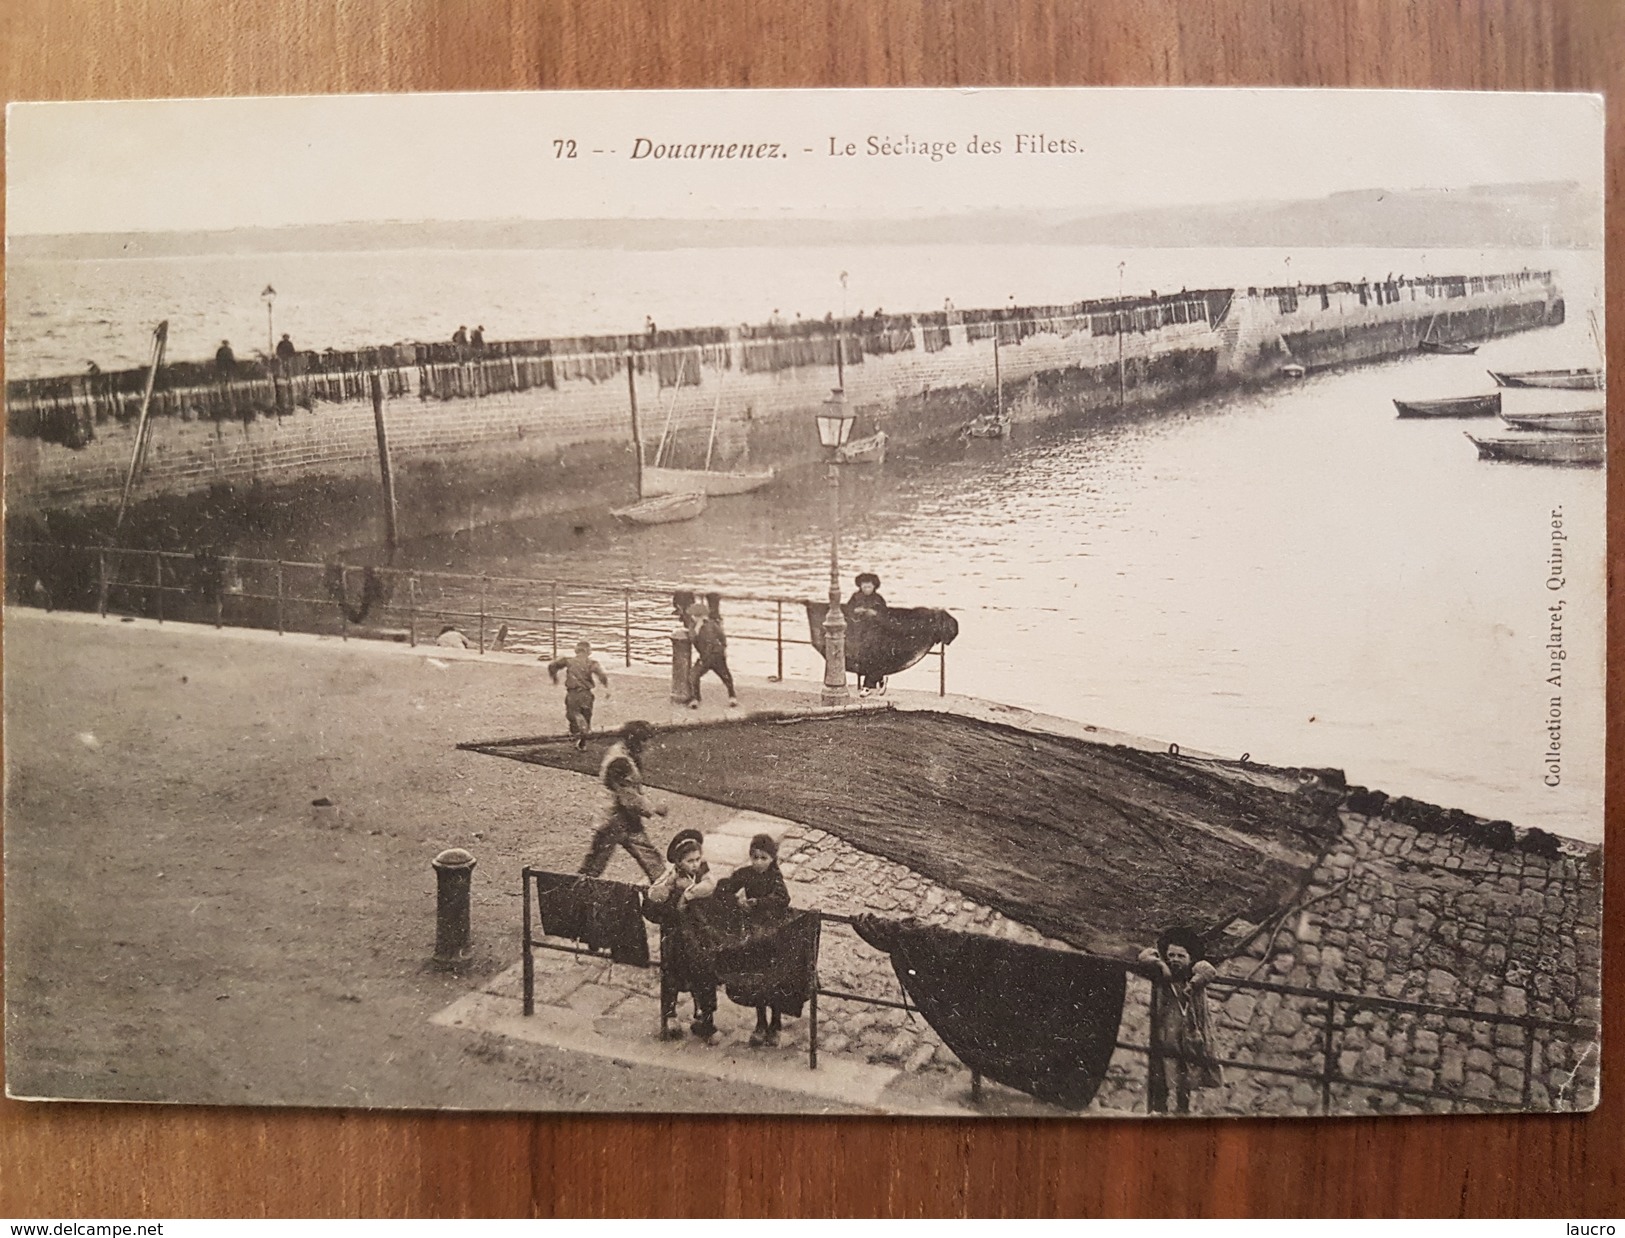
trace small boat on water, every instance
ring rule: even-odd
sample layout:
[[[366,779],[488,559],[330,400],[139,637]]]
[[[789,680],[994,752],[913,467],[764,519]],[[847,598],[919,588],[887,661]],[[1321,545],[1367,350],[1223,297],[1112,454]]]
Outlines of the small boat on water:
[[[1605,434],[1535,433],[1478,437],[1469,433],[1465,434],[1478,450],[1480,458],[1558,464],[1602,464],[1606,456],[1606,438]]]
[[[756,471],[702,470],[645,466],[642,471],[642,493],[649,498],[698,492],[713,497],[750,493],[771,483],[777,475],[774,468]]]
[[[1602,408],[1569,411],[1551,411],[1514,414],[1503,412],[1500,418],[1508,425],[1520,429],[1553,432],[1578,433],[1602,433],[1605,428],[1605,413]]]
[[[1400,418],[1445,417],[1480,417],[1495,416],[1501,410],[1501,395],[1499,391],[1484,395],[1476,395],[1420,401],[1403,401],[1395,399],[1393,402]]]
[[[1444,355],[1471,355],[1477,352],[1477,345],[1428,340],[1421,340],[1418,345],[1418,350],[1424,353]]]
[[[1602,371],[1594,368],[1570,368],[1570,369],[1505,372],[1489,371],[1490,375],[1499,386],[1513,388],[1538,388],[1576,390],[1603,390],[1604,380]]]
[[[645,498],[628,507],[611,510],[611,514],[617,518],[634,524],[649,525],[680,522],[696,518],[706,510],[707,496],[702,492],[688,492]]]
[[[888,437],[884,431],[879,431],[874,434],[861,439],[851,441],[837,450],[837,458],[841,463],[858,464],[881,464],[885,461]]]

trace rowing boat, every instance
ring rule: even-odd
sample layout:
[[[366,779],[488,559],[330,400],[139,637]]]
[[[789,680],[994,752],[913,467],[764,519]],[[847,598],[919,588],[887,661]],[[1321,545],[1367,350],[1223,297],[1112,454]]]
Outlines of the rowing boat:
[[[1515,414],[1501,413],[1501,419],[1509,425],[1520,429],[1553,432],[1582,433],[1601,433],[1605,427],[1605,413],[1601,408],[1568,411],[1552,411]]]
[[[705,511],[707,496],[702,492],[688,492],[646,498],[628,507],[611,510],[612,515],[628,522],[645,525],[672,523],[694,519]]]
[[[858,464],[882,464],[886,458],[887,436],[884,431],[879,431],[874,434],[861,439],[851,441],[837,450],[837,458],[841,463]]]
[[[1422,340],[1418,345],[1419,352],[1444,355],[1470,355],[1476,353],[1477,345],[1428,340]]]
[[[1443,417],[1475,417],[1496,415],[1501,409],[1501,395],[1499,391],[1484,395],[1476,395],[1421,401],[1393,401],[1400,418]]]
[[[712,497],[750,493],[771,483],[776,478],[776,470],[743,471],[680,469],[646,466],[642,469],[642,492],[646,498],[699,492]]]
[[[1466,434],[1478,450],[1480,458],[1545,463],[1576,464],[1603,464],[1606,454],[1606,436],[1602,434],[1551,434],[1531,433],[1482,437]]]
[[[1577,390],[1602,390],[1604,383],[1602,371],[1592,368],[1572,368],[1568,369],[1526,371],[1520,372],[1488,372],[1499,386],[1517,388],[1539,388]]]

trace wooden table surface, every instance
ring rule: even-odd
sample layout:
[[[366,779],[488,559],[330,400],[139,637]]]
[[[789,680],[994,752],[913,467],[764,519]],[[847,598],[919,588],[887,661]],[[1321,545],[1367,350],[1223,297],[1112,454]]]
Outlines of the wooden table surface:
[[[1625,1212],[1625,1091],[1618,1079],[1625,1039],[1625,889],[1610,865],[1602,1108],[1589,1116],[1167,1122],[706,1119],[428,1115],[0,1103],[0,1216],[417,1215],[1489,1215],[1618,1216]],[[717,0],[703,5],[649,0],[349,0],[9,0],[0,7],[0,68],[6,100],[549,88],[997,85],[1262,85],[1609,91],[1608,303],[1622,292],[1620,186],[1625,125],[1625,7],[1616,0],[1071,0]],[[1621,744],[1609,754],[1609,841],[1620,846]],[[1620,546],[1620,471],[1609,476],[1611,543]],[[1619,658],[1609,677],[1610,716],[1618,722]],[[1609,352],[1619,352],[1625,314],[1613,314]],[[1609,646],[1618,653],[1621,621],[1611,613]]]

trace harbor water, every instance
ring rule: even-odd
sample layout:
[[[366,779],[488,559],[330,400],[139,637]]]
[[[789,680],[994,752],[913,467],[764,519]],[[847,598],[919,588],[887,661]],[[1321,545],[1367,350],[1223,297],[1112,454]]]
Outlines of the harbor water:
[[[877,572],[892,605],[946,606],[962,630],[948,654],[948,689],[1231,757],[1345,769],[1349,781],[1599,842],[1602,828],[1604,472],[1480,461],[1462,431],[1501,430],[1497,422],[1397,419],[1392,401],[1492,391],[1488,370],[1598,364],[1588,318],[1601,268],[1588,255],[1555,255],[1570,318],[1564,326],[1488,341],[1475,356],[1408,356],[1118,419],[1017,423],[1011,440],[974,443],[842,470],[842,587],[861,569]],[[488,337],[637,330],[645,313],[672,327],[843,309],[830,267],[859,268],[855,257],[837,251],[603,253],[591,279],[583,255],[506,257],[506,274],[481,255],[431,293],[437,256],[367,254],[19,265],[10,289],[12,376],[140,363],[148,324],[121,336],[132,304],[184,322],[201,343],[176,355],[206,355],[219,337],[265,338],[258,285],[277,283],[277,323],[305,347],[444,336],[461,321],[485,323]],[[813,470],[753,495],[713,500],[699,521],[632,531],[605,520],[565,535],[520,523],[409,544],[409,561],[426,568],[606,582],[664,581],[731,592],[822,598],[828,587],[829,518],[824,476]],[[912,250],[900,247],[848,281],[848,308],[914,309],[1070,300],[1115,292],[1126,259],[1126,291],[1551,266],[1555,256],[1302,252],[1106,251]],[[291,317],[303,262],[354,279],[303,297],[306,325]],[[1506,392],[1507,410],[1602,402],[1601,393]],[[774,670],[772,646],[737,642],[731,660],[745,674]],[[1548,786],[1549,713],[1560,697],[1562,777]],[[1550,684],[1551,605],[1563,600],[1561,684]],[[786,675],[811,680],[818,670],[810,650],[788,656]],[[935,688],[932,660],[897,678],[898,686]],[[1562,587],[1551,589],[1554,521],[1561,526]]]

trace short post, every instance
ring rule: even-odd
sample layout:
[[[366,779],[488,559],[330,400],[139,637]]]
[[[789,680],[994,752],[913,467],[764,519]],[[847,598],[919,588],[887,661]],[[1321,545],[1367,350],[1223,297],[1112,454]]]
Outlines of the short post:
[[[282,635],[284,631],[284,563],[279,558],[276,562],[276,618],[278,635]]]
[[[776,651],[776,682],[783,682],[784,677],[783,620],[783,600],[779,598],[776,602],[776,631],[775,635]]]
[[[672,648],[670,701],[675,704],[684,705],[690,701],[690,669],[692,650],[692,639],[688,629],[680,626],[672,631],[670,639]]]
[[[154,577],[154,595],[157,619],[160,624],[164,621],[163,590],[163,576],[162,551],[154,553],[155,572]],[[218,609],[219,590],[217,586],[216,596]]]
[[[523,935],[522,971],[523,977],[523,1015],[530,1016],[534,1014],[534,970],[531,903],[530,899],[531,883],[531,871],[528,867],[522,869]]]
[[[409,643],[413,648],[417,645],[416,629],[417,607],[417,578],[414,572],[409,577],[408,583]]]
[[[226,565],[228,561],[223,559],[215,593],[214,603],[215,617],[215,625],[217,629],[223,627],[223,599],[226,581],[230,570]],[[161,557],[160,559],[160,578],[161,576]]]
[[[944,697],[946,693],[946,672],[945,668],[946,652],[946,644],[939,644],[939,697]]]
[[[624,665],[629,668],[632,663],[630,645],[630,589],[623,589],[623,627]]]
[[[483,655],[485,651],[485,634],[487,611],[488,578],[482,575],[480,581],[478,652]]]
[[[982,1074],[978,1071],[972,1070],[971,1074],[970,1095],[973,1103],[980,1103],[982,1099]]]
[[[455,968],[466,962],[470,954],[470,938],[471,876],[477,861],[467,850],[454,848],[441,852],[432,863],[437,876],[436,946],[434,963],[441,968]]]
[[[340,564],[340,592],[339,607],[341,618],[341,639],[347,641],[349,625],[347,607],[348,591],[347,576],[348,568]]]
[[[98,610],[100,617],[105,618],[107,613],[108,590],[109,586],[107,568],[107,558],[105,550],[98,550],[98,593],[99,597]]]
[[[1321,1105],[1323,1114],[1329,1115],[1331,1111],[1331,1093],[1335,1062],[1335,1035],[1336,1001],[1329,998],[1326,1003],[1325,1024],[1323,1035],[1323,1061]]]
[[[809,1069],[817,1070],[818,1064],[818,993],[815,986],[809,998]]]
[[[551,644],[552,650],[552,658],[556,661],[559,655],[558,632],[558,587],[556,581],[550,583]]]

